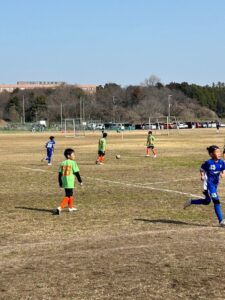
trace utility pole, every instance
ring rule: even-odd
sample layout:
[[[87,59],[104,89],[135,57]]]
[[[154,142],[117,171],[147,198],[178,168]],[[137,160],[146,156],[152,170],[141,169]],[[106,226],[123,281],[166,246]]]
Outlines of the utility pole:
[[[172,96],[173,95],[168,95],[168,123],[170,123],[170,109],[171,105],[170,100]]]
[[[80,97],[80,125],[82,122],[82,97]]]
[[[25,124],[25,103],[24,94],[23,96],[23,103],[22,107],[23,111],[23,124]]]
[[[114,118],[113,122],[115,123],[116,122],[116,118],[115,114],[116,114],[115,110],[116,106],[115,98],[117,97],[113,96],[112,95],[113,109],[113,118]]]
[[[85,98],[83,98],[83,105],[82,109],[83,109],[82,113],[83,117],[83,122],[85,122],[85,100],[84,102]]]
[[[61,131],[63,127],[63,106],[61,101],[60,109],[61,123]]]

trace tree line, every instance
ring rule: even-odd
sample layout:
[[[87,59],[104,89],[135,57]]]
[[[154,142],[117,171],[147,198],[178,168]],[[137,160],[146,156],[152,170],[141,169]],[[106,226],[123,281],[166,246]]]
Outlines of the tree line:
[[[87,94],[82,90],[72,85],[64,85],[54,89],[46,88],[41,88],[30,90],[21,90],[17,89],[12,92],[2,92],[0,95],[0,119],[11,122],[34,122],[41,119],[45,119],[50,122],[59,122],[61,118],[81,118],[87,120],[100,120],[103,122],[146,122],[149,117],[156,118],[167,116],[170,109],[170,114],[180,120],[186,121],[209,120],[215,120],[219,118],[225,117],[225,83],[212,84],[212,86],[201,86],[194,84],[188,84],[187,82],[179,83],[174,82],[164,85],[158,80],[156,76],[151,76],[140,85],[123,87],[115,83],[108,83],[103,86],[98,86],[95,94]]]

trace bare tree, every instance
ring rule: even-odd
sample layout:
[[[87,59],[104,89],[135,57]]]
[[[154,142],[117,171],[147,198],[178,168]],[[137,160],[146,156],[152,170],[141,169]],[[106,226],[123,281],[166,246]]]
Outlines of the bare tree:
[[[143,86],[147,86],[147,87],[151,86],[155,86],[159,83],[161,82],[160,78],[155,75],[151,75],[149,78],[145,79],[143,83],[140,84]]]

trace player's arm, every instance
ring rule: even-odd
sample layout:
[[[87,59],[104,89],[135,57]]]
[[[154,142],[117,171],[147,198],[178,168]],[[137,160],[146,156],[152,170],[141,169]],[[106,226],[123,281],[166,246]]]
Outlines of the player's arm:
[[[225,177],[225,170],[223,170],[222,172],[221,170],[220,177],[223,178]]]
[[[200,169],[200,175],[201,181],[204,181],[205,177],[205,171],[202,169]]]
[[[62,187],[62,174],[60,171],[58,174],[58,182],[60,187]]]
[[[75,172],[74,175],[75,175],[77,179],[81,186],[82,184],[83,186],[83,183],[79,172]]]
[[[223,161],[222,169],[220,173],[220,177],[223,178],[225,177],[225,164]]]
[[[209,167],[208,162],[206,161],[201,165],[200,172],[200,177],[203,182],[205,179],[205,174],[206,174]]]

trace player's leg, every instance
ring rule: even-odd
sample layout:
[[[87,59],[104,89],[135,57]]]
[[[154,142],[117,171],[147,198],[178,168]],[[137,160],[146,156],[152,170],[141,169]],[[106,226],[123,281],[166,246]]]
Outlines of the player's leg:
[[[222,212],[220,203],[219,198],[216,187],[212,187],[210,191],[210,195],[212,199],[214,205],[214,209],[219,222],[220,224],[223,220],[223,214]]]
[[[47,157],[48,165],[51,165],[52,149],[47,149]]]
[[[214,207],[215,212],[219,222],[220,224],[223,220],[223,214],[221,208],[220,202],[219,199],[213,199]],[[223,225],[225,225],[224,223]]]
[[[154,146],[152,146],[152,149],[153,157],[156,158],[156,151]]]
[[[195,199],[188,199],[184,204],[184,209],[185,209],[190,206],[193,205],[209,205],[211,201],[211,198],[208,191],[206,189],[204,192],[205,198]]]
[[[147,146],[146,149],[146,155],[148,158],[149,154],[150,148]]]
[[[105,154],[105,152],[102,152],[101,157],[100,163],[103,164],[104,164]]]
[[[77,211],[77,207],[76,209],[73,205],[73,189],[67,189],[67,195],[69,199],[68,204],[69,208],[69,212]]]
[[[99,164],[101,160],[101,151],[98,151],[98,157],[96,161],[96,164]]]
[[[64,209],[64,207],[68,204],[69,200],[68,192],[67,190],[69,189],[65,189],[65,195],[61,202],[59,207],[57,208],[56,213],[59,214],[61,213],[62,209]]]

